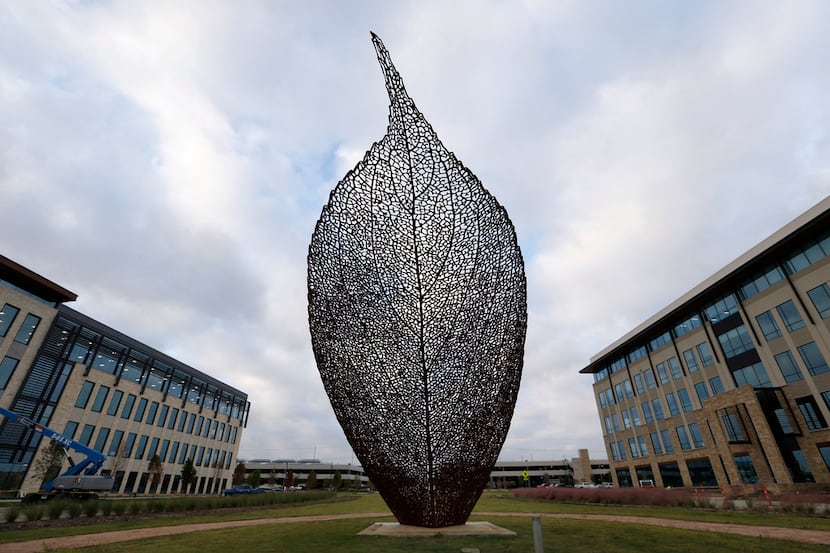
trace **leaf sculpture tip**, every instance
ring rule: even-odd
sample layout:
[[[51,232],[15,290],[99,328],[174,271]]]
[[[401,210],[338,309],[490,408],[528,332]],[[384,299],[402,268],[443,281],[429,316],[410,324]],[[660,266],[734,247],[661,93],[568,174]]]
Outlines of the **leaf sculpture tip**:
[[[383,71],[387,90],[391,103],[394,104],[398,101],[408,99],[402,80],[394,65],[388,52],[379,36],[373,32],[370,31],[372,39],[382,71]]]

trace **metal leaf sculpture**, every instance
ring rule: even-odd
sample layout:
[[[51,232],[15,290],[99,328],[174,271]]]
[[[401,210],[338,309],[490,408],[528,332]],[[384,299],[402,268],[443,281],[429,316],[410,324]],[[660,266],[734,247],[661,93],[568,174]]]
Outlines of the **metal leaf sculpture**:
[[[372,35],[391,103],[388,131],[333,190],[314,231],[308,254],[309,322],[315,359],[334,411],[362,466],[400,523],[435,528],[465,523],[486,484],[508,431],[520,383],[526,327],[526,285],[523,262],[512,223],[506,212],[473,174],[446,149],[404,89],[403,83],[379,37]]]

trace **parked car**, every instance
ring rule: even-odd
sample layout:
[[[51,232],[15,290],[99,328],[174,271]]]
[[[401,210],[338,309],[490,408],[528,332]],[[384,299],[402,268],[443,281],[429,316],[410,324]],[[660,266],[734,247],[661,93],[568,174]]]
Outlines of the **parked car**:
[[[594,484],[589,482],[579,482],[581,483],[576,483],[575,486],[577,488],[594,488],[598,487]]]
[[[264,493],[264,490],[260,488],[254,488],[251,486],[246,484],[242,484],[229,489],[224,490],[223,493],[224,496],[254,494]]]

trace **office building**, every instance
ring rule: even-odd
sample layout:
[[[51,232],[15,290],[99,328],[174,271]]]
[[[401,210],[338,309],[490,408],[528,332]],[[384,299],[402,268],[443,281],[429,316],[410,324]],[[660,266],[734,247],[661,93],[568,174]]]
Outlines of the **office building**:
[[[636,486],[645,481],[660,486],[700,487],[758,485],[779,488],[797,487],[810,483],[830,483],[830,372],[830,228],[830,198],[827,198],[593,357],[581,373],[594,375],[593,389],[614,482],[622,486]]]
[[[0,255],[0,405],[108,455],[101,473],[114,475],[114,494],[170,493],[179,492],[218,493],[229,483],[250,408],[247,394],[64,305],[78,297],[69,290]],[[0,489],[5,497],[36,492],[42,483],[33,466],[52,441],[20,424],[0,417]],[[190,489],[184,490],[180,483],[181,469],[188,458],[194,462],[198,476]],[[163,475],[154,487],[147,467],[155,454],[162,460]],[[79,462],[78,453],[68,452]]]

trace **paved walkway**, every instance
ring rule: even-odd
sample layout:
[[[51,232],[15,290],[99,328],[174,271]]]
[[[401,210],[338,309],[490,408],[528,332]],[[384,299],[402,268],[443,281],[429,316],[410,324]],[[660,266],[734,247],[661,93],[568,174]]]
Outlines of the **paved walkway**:
[[[37,553],[142,539],[191,532],[252,526],[304,522],[350,519],[391,517],[391,513],[387,512],[333,515],[301,516],[206,523],[116,531],[65,537],[58,537],[2,544],[2,553]],[[700,522],[646,517],[606,515],[513,513],[495,512],[473,512],[475,517],[518,517],[529,518],[535,516],[552,519],[568,519],[598,521],[606,521],[667,527],[697,531],[704,531],[724,533],[825,545],[830,544],[830,531],[826,531],[738,525],[734,524]]]

